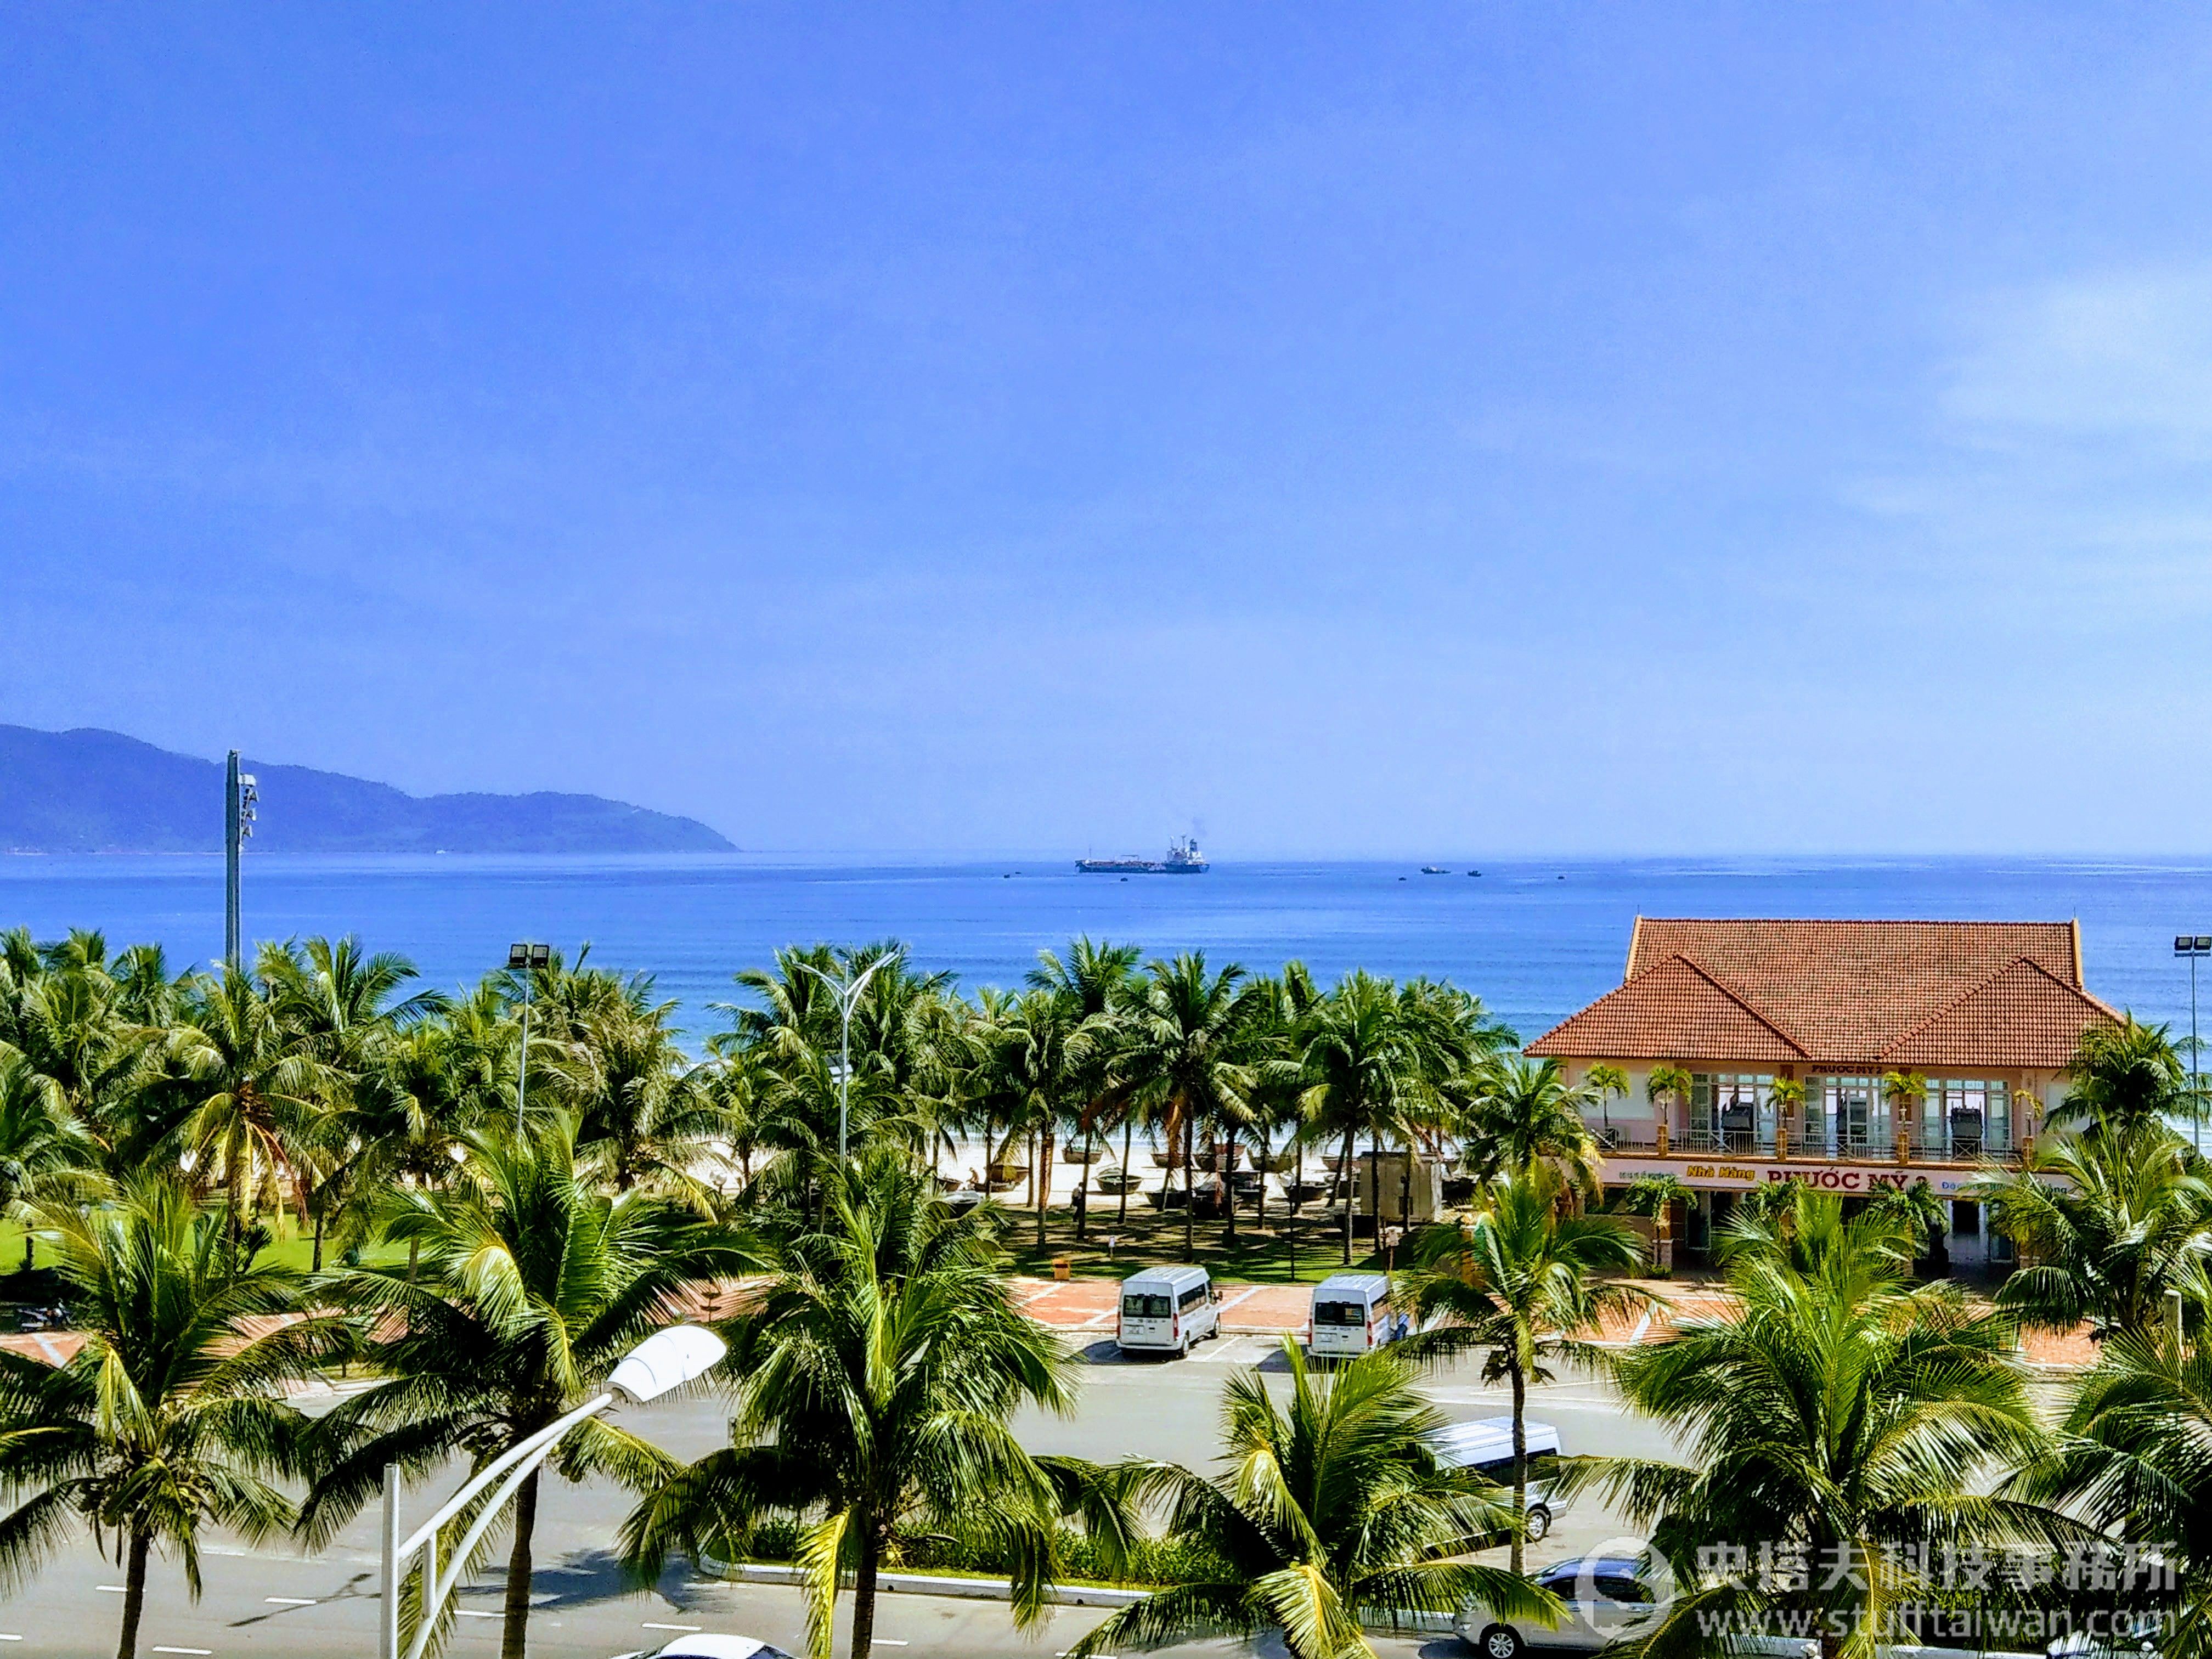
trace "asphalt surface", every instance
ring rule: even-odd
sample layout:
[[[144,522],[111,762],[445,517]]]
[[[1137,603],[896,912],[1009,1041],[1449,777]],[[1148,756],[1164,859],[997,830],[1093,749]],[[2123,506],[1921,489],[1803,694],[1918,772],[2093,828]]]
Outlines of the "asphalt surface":
[[[651,1593],[629,1589],[611,1553],[616,1528],[632,1500],[616,1488],[546,1483],[538,1528],[530,1650],[550,1659],[599,1659],[655,1646],[689,1629],[746,1634],[800,1652],[804,1627],[797,1592],[787,1587],[726,1583],[674,1568]],[[179,1564],[155,1558],[139,1652],[226,1659],[242,1654],[356,1659],[375,1653],[378,1510],[373,1504],[330,1548],[311,1558],[289,1547],[212,1540],[203,1548],[204,1594],[196,1606],[186,1595]],[[1206,1468],[1214,1454],[1220,1385],[1239,1366],[1282,1367],[1273,1339],[1223,1337],[1181,1361],[1122,1361],[1108,1341],[1091,1348],[1079,1411],[1070,1418],[1025,1415],[1018,1428],[1030,1449],[1109,1460],[1138,1454]],[[112,1655],[120,1614],[120,1569],[79,1542],[52,1559],[27,1586],[0,1600],[0,1656]],[[879,1601],[878,1639],[886,1659],[911,1650],[983,1659],[1050,1659],[1107,1614],[1099,1609],[1060,1608],[1039,1632],[1016,1632],[1004,1603],[889,1594]],[[1666,1455],[1667,1443],[1650,1425],[1627,1418],[1599,1384],[1570,1381],[1536,1391],[1530,1414],[1557,1426],[1570,1453]],[[726,1406],[711,1399],[638,1408],[623,1420],[677,1455],[689,1459],[724,1443]],[[501,1578],[496,1571],[464,1589],[457,1632],[447,1650],[465,1659],[497,1652]],[[1613,1519],[1586,1506],[1561,1515],[1550,1538],[1530,1551],[1533,1564],[1577,1553],[1622,1535]],[[1439,1374],[1429,1391],[1454,1419],[1498,1416],[1510,1407],[1501,1390],[1482,1388],[1472,1368]],[[1377,1638],[1377,1649],[1394,1658],[1464,1659],[1465,1650],[1450,1637]],[[402,1522],[410,1530],[461,1478],[458,1469],[441,1482],[407,1492]],[[1244,1654],[1248,1643],[1200,1643],[1176,1652]]]

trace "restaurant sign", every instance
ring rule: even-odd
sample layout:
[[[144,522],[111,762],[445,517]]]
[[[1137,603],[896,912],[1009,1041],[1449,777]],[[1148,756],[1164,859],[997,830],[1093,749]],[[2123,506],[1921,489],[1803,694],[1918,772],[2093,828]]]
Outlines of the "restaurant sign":
[[[1924,1180],[1936,1195],[1960,1193],[1982,1178],[1978,1171],[1957,1169],[1940,1170],[1900,1165],[1691,1156],[1686,1158],[1606,1158],[1602,1178],[1607,1185],[1622,1185],[1648,1176],[1674,1176],[1693,1189],[1742,1192],[1767,1183],[1796,1180],[1813,1190],[1865,1195],[1888,1188],[1909,1187]]]

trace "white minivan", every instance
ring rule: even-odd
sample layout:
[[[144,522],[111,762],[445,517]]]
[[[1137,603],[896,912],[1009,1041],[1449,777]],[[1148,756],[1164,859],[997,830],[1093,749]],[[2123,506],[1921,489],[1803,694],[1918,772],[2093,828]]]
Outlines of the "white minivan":
[[[1147,1268],[1122,1281],[1116,1340],[1123,1350],[1186,1353],[1194,1343],[1218,1334],[1218,1313],[1208,1270],[1194,1265]]]
[[[1408,1334],[1407,1316],[1392,1312],[1389,1279],[1383,1273],[1338,1273],[1317,1285],[1312,1294],[1308,1334],[1309,1352],[1317,1357],[1349,1357],[1364,1353]]]
[[[1440,1463],[1449,1468],[1472,1468],[1488,1481],[1510,1493],[1512,1482],[1512,1419],[1508,1416],[1452,1424],[1426,1437]],[[1550,1531],[1561,1449],[1558,1429],[1547,1424],[1526,1420],[1527,1485],[1524,1509],[1527,1540],[1541,1540]]]

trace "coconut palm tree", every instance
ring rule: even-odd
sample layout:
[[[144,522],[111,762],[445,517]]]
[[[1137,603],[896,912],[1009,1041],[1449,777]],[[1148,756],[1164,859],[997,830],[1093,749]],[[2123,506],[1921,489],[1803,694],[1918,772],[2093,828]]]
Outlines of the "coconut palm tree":
[[[651,1001],[651,981],[640,977],[623,985],[620,996],[594,1007],[580,1018],[545,1055],[540,1074],[548,1096],[575,1116],[577,1148],[600,1177],[622,1192],[644,1182],[704,1206],[714,1183],[702,1177],[731,1128],[721,1099],[708,1085],[710,1069],[696,1064],[680,1046],[672,1022],[678,1003]]]
[[[417,1477],[460,1455],[479,1468],[586,1401],[631,1346],[684,1311],[686,1296],[702,1283],[751,1268],[755,1261],[731,1234],[686,1206],[639,1188],[617,1195],[592,1190],[579,1170],[569,1122],[556,1115],[520,1139],[506,1126],[465,1138],[467,1158],[450,1188],[399,1192],[386,1224],[386,1237],[421,1247],[418,1273],[364,1267],[338,1270],[324,1279],[325,1291],[358,1318],[369,1369],[386,1379],[343,1403],[318,1425],[307,1448],[317,1477],[303,1507],[300,1526],[310,1544],[320,1547],[379,1490],[387,1462]],[[665,1454],[616,1424],[592,1419],[574,1430],[547,1468],[566,1480],[601,1476],[646,1491],[674,1468]],[[524,1659],[540,1471],[522,1484],[514,1504],[504,1610],[502,1659]]]
[[[1844,1220],[1838,1199],[1802,1190],[1775,1216],[1731,1221],[1721,1259],[1739,1310],[1723,1317],[1682,1320],[1666,1338],[1616,1358],[1615,1381],[1628,1408],[1663,1424],[1688,1455],[1682,1464],[1638,1459],[1594,1460],[1566,1475],[1566,1487],[1598,1486],[1650,1540],[1683,1588],[1644,1650],[1656,1659],[1711,1651],[1710,1620],[1785,1616],[1819,1632],[1824,1653],[1871,1654],[1887,1614],[1932,1587],[1916,1577],[1908,1547],[1930,1554],[2021,1536],[2055,1540],[2063,1526],[2038,1505],[1984,1492],[1990,1473],[2031,1461],[2043,1451],[2008,1320],[1978,1309],[1948,1283],[1915,1286],[1906,1278],[1914,1248],[1910,1231],[1878,1212]],[[1762,1540],[1808,1566],[1803,1577],[1765,1571],[1746,1555],[1746,1540]]]
[[[342,1070],[358,1070],[365,1065],[369,1049],[393,1026],[405,1026],[444,1008],[442,994],[427,990],[398,1001],[398,994],[418,975],[411,960],[396,951],[366,955],[357,938],[349,935],[335,941],[318,936],[300,944],[265,945],[259,953],[256,969],[283,1018],[309,1040],[326,1063]]]
[[[1146,1502],[1166,1505],[1168,1535],[1191,1547],[1191,1557],[1218,1566],[1113,1614],[1068,1650],[1071,1659],[1212,1636],[1249,1637],[1275,1628],[1295,1659],[1342,1659],[1374,1653],[1361,1626],[1376,1622],[1402,1629],[1417,1613],[1447,1612],[1477,1596],[1510,1615],[1555,1622],[1559,1604],[1517,1574],[1450,1557],[1505,1522],[1492,1487],[1469,1471],[1440,1467],[1428,1439],[1448,1421],[1416,1389],[1414,1364],[1391,1347],[1348,1360],[1331,1374],[1315,1371],[1297,1342],[1286,1335],[1282,1349],[1290,1373],[1290,1400],[1279,1406],[1256,1369],[1232,1377],[1222,1404],[1224,1470],[1212,1480],[1176,1465],[1146,1465],[1135,1488]]]
[[[1879,1083],[1891,1112],[1892,1135],[1910,1134],[1919,1109],[1929,1090],[1925,1076],[1916,1072],[1892,1071],[1884,1074]]]
[[[447,1003],[438,1015],[393,1030],[369,1052],[366,1071],[348,1079],[343,1104],[319,1129],[318,1185],[314,1211],[314,1269],[319,1273],[326,1226],[349,1244],[360,1245],[380,1226],[393,1192],[405,1187],[439,1188],[452,1182],[471,1133],[511,1123],[514,1116],[514,1064],[519,1057],[514,1024],[508,1018],[501,986],[488,979],[472,992]]]
[[[990,1003],[996,1015],[981,1022],[978,1035],[992,1081],[987,1090],[996,1115],[1006,1122],[1011,1140],[1016,1132],[1026,1137],[1036,1242],[1041,1249],[1046,1241],[1054,1127],[1079,1100],[1088,1081],[1085,1051],[1076,1044],[1080,1024],[1072,1002],[1049,991],[1032,990]]]
[[[1778,1134],[1786,1134],[1789,1119],[1802,1113],[1806,1098],[1805,1084],[1800,1079],[1785,1077],[1775,1077],[1768,1086],[1768,1100],[1775,1118]]]
[[[1347,1189],[1342,1240],[1342,1261],[1351,1264],[1358,1187],[1353,1167],[1356,1136],[1364,1133],[1374,1146],[1388,1126],[1406,1121],[1415,1113],[1414,1099],[1428,1088],[1419,1034],[1407,1017],[1407,1010],[1390,982],[1358,969],[1344,977],[1310,1012],[1300,1061],[1309,1080],[1301,1103],[1316,1135],[1341,1135],[1341,1166]],[[1379,1193],[1370,1198],[1379,1217]]]
[[[384,1049],[449,1005],[443,994],[431,990],[394,1000],[416,975],[412,962],[395,952],[366,954],[356,938],[348,936],[334,942],[323,937],[261,948],[256,968],[282,1022],[329,1071],[330,1097],[289,1149],[295,1158],[294,1178],[313,1231],[313,1267],[319,1273],[328,1226],[362,1191],[361,1176],[380,1151],[362,1133],[377,1115],[353,1110],[357,1095],[377,1092],[385,1079]]]
[[[1583,1085],[1596,1095],[1600,1103],[1603,1137],[1609,1145],[1611,1138],[1609,1104],[1612,1097],[1626,1096],[1630,1087],[1627,1073],[1621,1066],[1609,1063],[1600,1063],[1589,1067]]]
[[[2049,1115],[2048,1127],[2089,1127],[2100,1122],[2116,1128],[2199,1117],[2201,1103],[2195,1097],[2187,1063],[2174,1048],[2166,1026],[2142,1024],[2130,1014],[2116,1024],[2093,1024],[2082,1031],[2070,1069],[2072,1086],[2061,1105]]]
[[[1686,1068],[1669,1063],[1654,1066],[1646,1079],[1646,1091],[1661,1123],[1668,1122],[1674,1109],[1686,1105],[1691,1100],[1694,1087],[1694,1077]]]
[[[833,1173],[822,1227],[795,1233],[771,1246],[767,1286],[751,1306],[721,1328],[731,1349],[724,1369],[739,1391],[731,1445],[665,1478],[623,1528],[624,1553],[641,1582],[656,1580],[668,1553],[721,1540],[737,1548],[765,1516],[797,1516],[804,1523],[799,1552],[812,1659],[828,1659],[841,1576],[853,1577],[853,1659],[871,1653],[879,1569],[900,1532],[915,1528],[991,1535],[1024,1562],[1013,1582],[1017,1621],[1034,1624],[1051,1573],[1060,1487],[1047,1461],[1031,1458],[1008,1430],[1009,1417],[1025,1406],[1066,1413],[1073,1401],[1072,1360],[1053,1337],[1018,1311],[1003,1279],[991,1206],[957,1214],[940,1198],[927,1171],[886,1147]]]
[[[1039,964],[1028,976],[1030,986],[1058,998],[1072,1015],[1075,1028],[1069,1042],[1070,1060],[1079,1097],[1074,1119],[1084,1137],[1083,1181],[1089,1182],[1096,1135],[1118,1109],[1110,1063],[1121,1013],[1133,995],[1136,966],[1142,957],[1139,947],[1095,943],[1085,935],[1074,939],[1065,959],[1049,950],[1039,951]],[[1077,1209],[1077,1239],[1087,1237],[1088,1205]],[[1124,1182],[1121,1197],[1126,1207],[1127,1187]]]
[[[1601,1156],[1583,1113],[1590,1097],[1586,1089],[1569,1085],[1557,1060],[1534,1060],[1510,1055],[1493,1059],[1480,1069],[1468,1094],[1460,1123],[1466,1166],[1480,1182],[1524,1170],[1539,1162],[1550,1161],[1566,1173],[1583,1198],[1594,1198],[1601,1188]]]
[[[1507,1381],[1512,1392],[1513,1516],[1527,1512],[1526,1404],[1528,1386],[1550,1381],[1561,1361],[1593,1368],[1599,1358],[1587,1335],[1603,1315],[1644,1307],[1655,1299],[1641,1287],[1599,1277],[1631,1271],[1644,1260],[1643,1244],[1629,1227],[1610,1216],[1564,1214],[1565,1183],[1556,1170],[1540,1162],[1492,1181],[1478,1195],[1469,1221],[1428,1227],[1414,1237],[1409,1267],[1397,1276],[1397,1297],[1427,1329],[1410,1340],[1413,1353],[1482,1352],[1486,1382]],[[1512,1571],[1522,1571],[1523,1527],[1514,1525],[1510,1547]]]
[[[72,1182],[72,1178],[90,1178],[95,1164],[96,1149],[90,1136],[69,1110],[61,1085],[34,1069],[27,1057],[11,1046],[0,1042],[0,1215],[27,1205],[41,1195]],[[27,1273],[33,1266],[33,1231],[26,1227],[23,1267]]]
[[[2063,1507],[2120,1546],[2154,1550],[2176,1576],[2180,1618],[2160,1636],[2160,1652],[2197,1659],[2212,1647],[2212,1508],[2203,1500],[2212,1486],[2212,1350],[2161,1324],[2140,1333],[2116,1334],[2102,1346],[2096,1366],[2080,1380],[2053,1445],[2013,1476],[2006,1491],[2024,1501]]]
[[[2039,1139],[2022,1168],[1977,1182],[1972,1194],[1990,1205],[1993,1227],[2019,1245],[2022,1263],[1999,1291],[1998,1303],[2014,1317],[2033,1327],[2065,1330],[2087,1319],[2094,1338],[2144,1332],[2159,1316],[2167,1291],[2192,1285],[2212,1258],[2212,1183],[2185,1141],[2155,1118],[2139,1116]]]
[[[324,1116],[343,1091],[343,1073],[318,1054],[319,1040],[289,1020],[279,995],[258,975],[227,968],[201,986],[186,1024],[170,1029],[165,1044],[166,1060],[180,1074],[192,1106],[179,1133],[193,1160],[196,1180],[222,1183],[227,1221],[234,1246],[256,1210],[283,1204],[288,1184],[301,1180]]]
[[[216,1216],[201,1212],[173,1177],[133,1180],[113,1202],[88,1206],[55,1201],[37,1206],[37,1222],[53,1237],[85,1346],[63,1366],[0,1350],[0,1485],[14,1504],[0,1522],[0,1589],[12,1592],[76,1526],[86,1528],[103,1553],[112,1547],[125,1575],[118,1659],[136,1655],[150,1555],[156,1550],[179,1558],[191,1596],[200,1594],[200,1534],[211,1526],[257,1542],[284,1530],[295,1511],[274,1478],[288,1471],[301,1420],[279,1395],[283,1382],[305,1376],[336,1348],[339,1334],[325,1319],[248,1324],[295,1308],[295,1280],[283,1269],[240,1262]]]
[[[1209,975],[1202,951],[1152,963],[1126,1015],[1113,1060],[1113,1078],[1140,1110],[1164,1127],[1170,1149],[1180,1144],[1186,1202],[1186,1253],[1194,1253],[1195,1206],[1193,1140],[1200,1126],[1223,1122],[1239,1107],[1252,1082],[1248,1040],[1253,1003],[1243,989],[1244,970],[1233,963]]]

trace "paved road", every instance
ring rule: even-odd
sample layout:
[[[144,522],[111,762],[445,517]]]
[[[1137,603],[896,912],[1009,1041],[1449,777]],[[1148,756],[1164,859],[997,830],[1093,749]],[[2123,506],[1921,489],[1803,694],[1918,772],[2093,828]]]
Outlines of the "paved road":
[[[311,1559],[284,1547],[216,1542],[204,1556],[205,1593],[196,1607],[187,1601],[177,1565],[155,1561],[141,1653],[358,1659],[374,1651],[377,1516],[373,1506],[328,1550]],[[797,1651],[804,1626],[795,1592],[785,1587],[731,1585],[674,1569],[651,1594],[627,1591],[610,1553],[614,1528],[629,1500],[613,1488],[548,1484],[539,1517],[532,1651],[548,1659],[595,1659],[659,1644],[686,1627],[745,1632]],[[1073,1418],[1024,1417],[1018,1427],[1031,1449],[1107,1459],[1138,1454],[1204,1466],[1212,1455],[1221,1382],[1240,1364],[1280,1370],[1272,1339],[1226,1336],[1180,1362],[1121,1362],[1109,1342],[1092,1351],[1079,1410]],[[120,1607],[118,1569],[78,1545],[49,1563],[28,1588],[0,1601],[0,1656],[112,1655]],[[1105,1615],[1095,1610],[1062,1608],[1034,1638],[1013,1632],[1003,1604],[890,1595],[883,1600],[878,1633],[885,1642],[970,1659],[1048,1659]],[[1557,1425],[1572,1452],[1663,1454],[1666,1445],[1649,1425],[1626,1419],[1596,1385],[1572,1382],[1541,1390],[1533,1413]],[[678,1456],[693,1457],[723,1443],[725,1407],[709,1400],[641,1408],[625,1420]],[[466,1591],[453,1653],[465,1659],[496,1653],[500,1584],[494,1573]],[[1464,1419],[1502,1414],[1508,1404],[1468,1370],[1442,1373],[1431,1390],[1449,1415]],[[1620,1532],[1604,1514],[1570,1511],[1536,1555],[1540,1561],[1588,1547]],[[1379,1641],[1391,1659],[1465,1659],[1449,1637]],[[459,1474],[437,1488],[410,1492],[404,1514],[419,1519]],[[1249,1653],[1246,1644],[1200,1644],[1185,1652]]]

